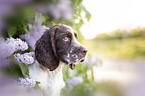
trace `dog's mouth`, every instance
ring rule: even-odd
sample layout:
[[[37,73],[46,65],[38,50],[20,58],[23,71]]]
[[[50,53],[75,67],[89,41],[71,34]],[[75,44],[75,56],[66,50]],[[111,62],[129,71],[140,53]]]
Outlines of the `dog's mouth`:
[[[72,69],[73,70],[76,66],[76,64],[74,63],[70,63],[72,64],[69,64],[70,69]]]
[[[81,63],[85,61],[84,57],[83,59],[80,60]]]
[[[85,61],[85,58],[83,58],[78,61],[79,62],[68,63],[69,66],[72,70],[76,67],[77,63],[81,62],[81,63]]]

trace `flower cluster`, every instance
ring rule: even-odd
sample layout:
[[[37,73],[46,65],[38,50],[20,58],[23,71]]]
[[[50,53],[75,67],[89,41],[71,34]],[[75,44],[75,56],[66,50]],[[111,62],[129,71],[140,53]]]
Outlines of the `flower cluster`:
[[[34,62],[34,52],[30,52],[28,53],[22,54],[16,53],[18,54],[14,54],[15,59],[20,63],[22,62],[28,65],[29,64],[35,63]]]
[[[7,57],[9,56],[15,52],[19,50],[23,51],[28,49],[28,47],[27,43],[18,38],[17,39],[11,38],[13,37],[6,39],[8,40],[4,40],[4,38],[0,37],[0,45],[1,43],[0,52],[1,52],[0,57],[0,66],[6,66],[11,63],[11,60]]]
[[[27,34],[19,36],[21,37],[21,38],[26,40],[26,42],[30,45],[33,50],[35,49],[35,44],[38,39],[42,36],[47,29],[50,29],[44,25],[42,25],[43,19],[43,17],[41,17],[40,13],[38,17],[38,15],[35,16],[35,24],[34,25],[30,24],[28,24],[29,30]]]
[[[36,83],[37,82],[32,79],[27,78],[23,79],[25,78],[18,78],[18,82],[17,82],[19,86],[31,88],[35,87]]]
[[[14,53],[15,49],[15,45],[11,43],[6,43],[6,40],[5,42],[4,38],[1,37],[0,39],[0,43],[1,45],[0,49],[1,55],[0,53],[0,58],[7,58],[5,57],[12,55],[10,54]]]
[[[15,47],[15,51],[22,50],[20,51],[24,51],[28,49],[28,47],[27,43],[18,38],[15,39],[11,37],[7,39],[6,42],[8,44],[16,46]]]
[[[59,3],[55,2],[54,2],[48,6],[44,6],[43,4],[43,6],[39,6],[39,8],[37,5],[37,10],[42,13],[44,14],[48,14],[54,18],[55,20],[56,18],[56,20],[61,18],[66,19],[71,19],[73,15],[73,9],[72,11],[71,1],[69,0],[58,0]]]
[[[72,90],[74,86],[78,85],[79,84],[83,83],[83,81],[84,81],[82,77],[74,77],[71,79],[67,79],[66,81],[68,90]]]

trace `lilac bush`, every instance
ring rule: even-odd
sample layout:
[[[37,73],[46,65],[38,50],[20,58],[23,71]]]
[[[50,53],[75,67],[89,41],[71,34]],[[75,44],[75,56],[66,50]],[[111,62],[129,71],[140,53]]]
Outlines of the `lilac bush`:
[[[26,77],[30,75],[29,74],[28,65],[32,64],[35,62],[35,58],[34,54],[35,46],[36,41],[43,35],[45,31],[49,29],[48,27],[51,27],[56,24],[61,23],[68,25],[72,27],[79,33],[81,32],[79,30],[83,23],[84,23],[83,19],[86,18],[88,21],[90,17],[91,16],[84,6],[82,6],[82,1],[84,0],[43,0],[41,1],[37,0],[37,1],[33,0],[3,0],[1,1],[0,2],[0,36],[4,33],[4,37],[0,37],[0,67],[3,68],[3,66],[7,67],[11,68],[10,69],[15,71],[16,75],[18,75],[17,78],[19,78],[17,84],[20,86],[29,88],[29,87],[33,89],[36,83],[36,81],[32,80],[33,79]],[[80,77],[78,76],[80,76],[79,72],[75,72],[79,69],[75,69],[74,71],[77,75],[76,74],[74,78],[71,77],[67,77],[70,75],[66,75],[66,77],[71,79],[67,79],[66,81],[68,85],[67,88],[72,89],[77,85],[85,83],[85,79],[84,76]],[[12,94],[11,95],[10,89],[9,91],[6,87],[5,93],[10,93],[9,96],[16,96]],[[85,17],[81,17],[81,13],[83,10],[85,13]],[[19,68],[17,69],[11,69],[13,67],[17,66]],[[2,30],[2,29],[6,30],[6,35]],[[21,6],[23,4],[30,3],[28,2],[32,2],[29,4]],[[1,89],[5,89],[1,87],[0,92],[1,93],[5,91],[1,91]],[[6,20],[2,17],[9,17]],[[9,1],[9,4],[5,3],[5,4],[2,2],[7,2]],[[75,20],[79,20],[76,24]],[[10,63],[12,67],[9,67]],[[20,90],[16,90],[17,93]],[[25,95],[23,96],[27,96],[29,95]],[[37,95],[33,95],[31,96],[35,96]],[[85,73],[84,71],[83,76]]]
[[[5,39],[1,37],[0,39],[1,41],[0,40],[1,45],[0,49],[1,55],[0,53],[0,58],[5,58],[9,56],[13,53],[15,52],[16,48],[15,43],[10,42],[12,43],[7,42],[9,41],[3,40]],[[10,40],[10,39],[9,38],[9,40]]]
[[[28,48],[28,47],[27,43],[18,38],[17,39],[11,38],[13,37],[7,38],[5,41],[4,38],[0,37],[1,42],[0,40],[1,45],[0,50],[1,54],[0,55],[0,66],[6,66],[10,64],[11,63],[13,62],[8,58],[8,57],[15,52],[20,50],[23,51],[27,50]]]
[[[18,82],[17,83],[19,86],[32,88],[35,87],[36,83],[36,81],[32,79],[26,78],[18,78]]]
[[[27,43],[18,38],[15,39],[11,37],[9,38],[7,38],[6,42],[5,40],[6,43],[14,46],[15,48],[14,52],[15,51],[19,51],[18,50],[24,51],[28,49],[28,47]]]
[[[18,54],[14,54],[15,59],[20,63],[22,62],[28,65],[29,64],[33,64],[34,62],[34,52],[30,52],[28,53],[22,54],[16,53]]]
[[[44,25],[42,25],[43,19],[43,17],[39,14],[35,16],[35,22],[32,26],[32,24],[28,24],[29,29],[28,33],[20,36],[21,38],[26,40],[26,42],[30,45],[33,50],[35,49],[35,44],[38,39],[43,35],[45,31],[49,29],[49,28]]]

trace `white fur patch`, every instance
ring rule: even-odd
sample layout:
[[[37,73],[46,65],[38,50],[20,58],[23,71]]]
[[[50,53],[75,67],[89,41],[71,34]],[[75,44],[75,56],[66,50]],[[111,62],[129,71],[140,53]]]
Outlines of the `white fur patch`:
[[[29,70],[30,78],[40,82],[39,87],[40,85],[40,87],[43,91],[45,95],[46,96],[59,96],[60,94],[61,89],[65,86],[65,84],[63,80],[63,76],[62,71],[63,64],[59,64],[59,67],[53,71],[45,70],[44,70],[41,68],[40,67],[38,62],[36,62],[36,63],[30,66],[29,65]]]

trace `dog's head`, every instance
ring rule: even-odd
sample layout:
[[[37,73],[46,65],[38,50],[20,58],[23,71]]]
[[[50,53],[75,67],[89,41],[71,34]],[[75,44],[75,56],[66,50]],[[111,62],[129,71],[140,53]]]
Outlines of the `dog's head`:
[[[37,41],[35,47],[36,45],[35,52],[35,56],[38,62],[42,65],[46,67],[51,71],[55,70],[59,65],[59,63],[60,61],[64,63],[69,65],[72,70],[74,68],[76,63],[80,61],[81,62],[82,62],[86,59],[85,58],[87,51],[87,49],[77,41],[77,33],[70,27],[66,25],[62,24],[57,24],[45,32],[39,40]]]

